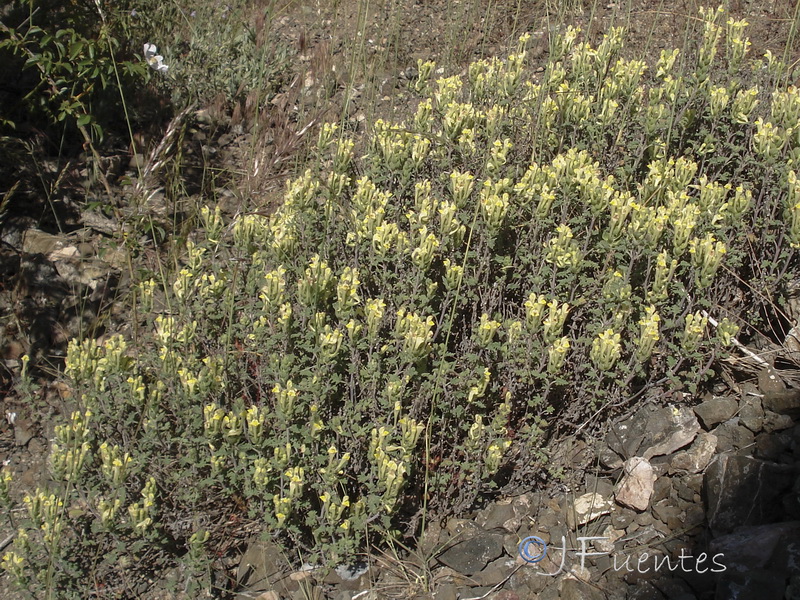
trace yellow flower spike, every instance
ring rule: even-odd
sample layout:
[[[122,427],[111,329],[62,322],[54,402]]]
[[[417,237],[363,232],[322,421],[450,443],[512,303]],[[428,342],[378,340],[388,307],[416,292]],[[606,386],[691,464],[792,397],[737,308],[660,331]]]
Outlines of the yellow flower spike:
[[[422,59],[418,59],[417,63],[418,69],[418,75],[417,80],[415,83],[415,90],[419,93],[423,92],[426,89],[428,82],[436,67],[434,61],[423,61]]]
[[[546,250],[545,261],[554,265],[558,268],[575,269],[579,266],[582,260],[582,256],[577,243],[573,238],[572,232],[569,226],[561,224],[556,229],[557,236],[545,243]]]
[[[734,341],[736,334],[740,331],[740,327],[725,317],[719,323],[717,327],[717,334],[721,343],[725,347],[730,346]]]
[[[748,124],[750,115],[758,103],[758,88],[754,87],[747,90],[740,90],[735,97],[731,106],[731,114],[734,121],[739,124]]]
[[[547,304],[548,314],[543,323],[543,336],[546,344],[552,344],[562,333],[563,327],[570,309],[568,303],[560,304],[554,299]]]
[[[695,269],[695,282],[700,290],[704,289],[710,286],[721,263],[723,257],[726,253],[727,249],[724,242],[716,240],[713,235],[709,233],[702,239],[695,238],[690,241],[689,247],[689,251],[692,257],[692,263]]]
[[[610,371],[621,355],[621,337],[619,333],[615,333],[613,329],[608,329],[600,334],[593,341],[590,356],[596,367],[601,371],[606,372]]]
[[[492,374],[488,368],[484,368],[482,375],[482,378],[477,385],[471,387],[468,393],[467,402],[471,403],[475,400],[484,396]]]
[[[685,326],[681,343],[681,347],[685,352],[690,353],[696,351],[699,347],[707,326],[708,318],[698,311],[697,313],[686,315],[685,322]]]
[[[450,188],[453,199],[456,205],[460,207],[464,206],[473,189],[474,176],[468,172],[463,173],[461,172],[455,171],[450,174]]]
[[[554,374],[559,372],[562,368],[566,360],[566,357],[570,347],[569,339],[566,337],[562,337],[548,347],[548,372]]]

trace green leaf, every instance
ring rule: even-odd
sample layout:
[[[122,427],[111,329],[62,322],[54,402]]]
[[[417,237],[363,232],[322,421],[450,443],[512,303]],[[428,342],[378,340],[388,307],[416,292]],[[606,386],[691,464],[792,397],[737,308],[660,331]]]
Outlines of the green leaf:
[[[69,56],[70,60],[76,60],[77,56],[81,54],[85,45],[83,41],[79,41],[71,44],[70,47]]]

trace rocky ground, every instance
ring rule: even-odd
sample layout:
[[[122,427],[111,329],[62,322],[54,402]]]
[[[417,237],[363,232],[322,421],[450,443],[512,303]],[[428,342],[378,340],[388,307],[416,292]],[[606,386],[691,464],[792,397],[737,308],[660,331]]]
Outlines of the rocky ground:
[[[365,600],[384,598],[596,600],[616,598],[667,599],[800,599],[800,393],[789,372],[758,364],[758,368],[720,383],[703,399],[651,393],[633,414],[603,426],[596,440],[578,434],[561,440],[554,460],[567,476],[548,487],[501,500],[444,523],[430,523],[417,546],[367,557],[362,562],[329,572],[293,569],[275,546],[257,539],[222,564],[239,598]],[[122,230],[146,218],[167,228],[175,222],[178,208],[167,210],[158,193],[132,213],[120,188],[118,198],[90,197],[75,183],[87,174],[42,159],[39,178],[48,185],[46,199],[38,189],[24,190],[24,202],[4,217],[0,242],[0,459],[12,467],[17,495],[32,489],[46,477],[46,458],[55,415],[65,411],[67,391],[60,383],[42,385],[33,399],[11,385],[20,378],[23,354],[34,357],[36,379],[54,381],[70,339],[125,330],[129,323],[123,308],[131,265],[130,247],[119,242]],[[381,24],[394,15],[386,6],[370,15],[366,41],[376,55],[394,46],[394,59],[376,79],[356,90],[344,107],[342,69],[336,70],[337,45],[353,31],[357,15],[346,5],[332,17],[301,2],[278,23],[281,35],[299,48],[296,81],[273,100],[268,129],[256,133],[243,114],[222,117],[205,108],[188,115],[187,156],[243,169],[253,175],[251,150],[258,135],[274,175],[230,185],[220,177],[210,193],[230,215],[241,208],[244,195],[260,195],[262,207],[278,200],[283,177],[301,149],[306,124],[345,111],[353,130],[377,116],[401,115],[416,58],[445,58],[436,34],[446,29],[439,1],[401,13],[396,37],[381,35]],[[681,46],[685,15],[697,13],[690,3],[656,14],[645,1],[627,9],[633,49]],[[513,26],[506,10],[494,20],[482,19],[454,51],[460,61],[498,52],[508,37],[522,30],[543,31],[542,7],[525,4]],[[735,5],[753,24],[754,53],[782,43],[787,7],[776,2]],[[617,17],[614,3],[576,20],[596,36]],[[120,180],[148,163],[146,155],[123,156],[115,168]],[[142,235],[140,260],[153,260],[154,231]]]
[[[549,600],[661,599],[778,600],[800,598],[800,423],[800,391],[786,388],[777,372],[768,368],[760,374],[759,383],[743,384],[737,394],[710,395],[690,409],[681,398],[650,397],[633,415],[608,426],[606,436],[592,445],[575,443],[561,456],[584,474],[576,485],[526,493],[491,504],[471,514],[430,526],[418,547],[402,559],[392,556],[374,557],[370,565],[326,573],[312,569],[291,571],[271,544],[254,540],[237,565],[241,598],[280,599],[328,598],[338,600],[407,598],[520,600],[530,598]]]

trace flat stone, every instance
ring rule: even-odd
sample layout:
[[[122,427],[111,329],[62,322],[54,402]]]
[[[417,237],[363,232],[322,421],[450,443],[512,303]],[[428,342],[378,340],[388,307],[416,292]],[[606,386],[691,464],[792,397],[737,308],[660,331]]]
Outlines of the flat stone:
[[[569,528],[574,529],[578,526],[584,525],[594,520],[603,515],[610,513],[614,505],[612,501],[597,493],[590,492],[582,495],[574,500],[571,509],[567,513],[567,523]]]
[[[481,528],[475,522],[474,520],[459,518],[449,518],[445,527],[445,531],[453,537],[457,537],[462,540],[471,538],[481,532]]]
[[[35,428],[31,419],[23,418],[16,418],[14,421],[14,431],[15,443],[19,446],[25,446],[35,436]]]
[[[745,456],[723,454],[716,457],[710,464],[705,472],[704,491],[709,525],[716,536],[733,531],[737,526],[758,525],[774,522],[781,517],[779,498],[794,482],[795,476],[793,468]]]
[[[237,572],[237,581],[239,585],[245,587],[254,592],[261,591],[267,591],[275,587],[273,583],[279,580],[290,570],[281,548],[271,542],[256,539],[250,542],[247,549],[240,560]]]
[[[437,556],[437,560],[443,564],[464,575],[470,576],[484,569],[488,563],[500,557],[503,553],[504,535],[495,533],[482,532],[467,540],[462,541],[449,548]]]
[[[684,451],[676,453],[672,458],[670,465],[670,473],[680,472],[698,473],[705,469],[708,464],[713,457],[717,448],[718,440],[717,436],[712,433],[704,432],[700,432],[690,447]]]
[[[488,565],[479,572],[473,575],[472,578],[477,585],[482,586],[495,586],[507,578],[509,574],[516,566],[515,560],[509,557],[501,557]]]
[[[633,521],[636,515],[634,512],[626,508],[619,508],[612,513],[611,522],[614,528],[625,530]]]
[[[670,406],[672,407],[663,407],[653,414],[648,422],[647,435],[642,445],[644,450],[640,455],[649,460],[656,456],[671,454],[691,443],[699,432],[701,428],[692,410],[686,407]]]
[[[438,585],[433,593],[434,600],[457,600],[458,596],[457,592],[458,588],[452,583],[442,583]]]
[[[625,462],[625,475],[619,485],[616,494],[617,503],[641,512],[647,509],[653,492],[653,488],[656,476],[648,460],[642,457],[633,457]]]
[[[481,511],[476,519],[477,524],[486,530],[497,529],[505,529],[510,532],[515,530],[519,526],[519,522],[514,527],[515,512],[512,500],[508,499],[492,503],[485,509]]]
[[[694,408],[694,412],[700,419],[706,429],[709,430],[718,424],[728,420],[734,416],[739,408],[738,402],[734,399],[730,397],[715,397],[700,404]]]

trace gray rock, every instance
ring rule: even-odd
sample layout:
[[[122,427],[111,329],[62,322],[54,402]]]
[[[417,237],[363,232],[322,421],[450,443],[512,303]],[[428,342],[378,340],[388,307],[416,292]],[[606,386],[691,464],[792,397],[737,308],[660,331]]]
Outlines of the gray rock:
[[[713,432],[717,437],[717,453],[726,453],[742,449],[751,445],[754,441],[754,436],[751,431],[739,423],[739,418],[736,417],[718,426]]]
[[[770,433],[791,428],[794,424],[793,418],[787,414],[781,414],[770,410],[765,411],[765,416],[763,424],[763,428],[764,432]]]
[[[793,531],[784,533],[776,546],[769,563],[769,568],[792,576],[800,576],[800,526]]]
[[[681,509],[668,499],[666,499],[656,503],[653,507],[653,513],[659,520],[673,530],[677,530],[681,528],[683,523],[682,519],[683,513]]]
[[[755,452],[756,457],[768,460],[776,461],[785,453],[788,451],[791,445],[791,438],[788,434],[782,433],[766,433],[762,432],[756,436],[755,443],[756,447]]]
[[[438,585],[433,593],[434,600],[457,600],[458,596],[457,592],[457,588],[454,584],[450,583],[443,583]]]
[[[515,511],[511,499],[491,503],[487,508],[481,511],[476,519],[476,523],[483,528],[487,530],[496,529],[505,529],[508,531],[515,531],[519,525],[518,519],[515,527]]]
[[[561,600],[604,600],[605,596],[598,588],[589,583],[573,578],[565,578],[561,584],[560,596]]]
[[[602,477],[597,477],[590,474],[585,477],[584,486],[587,492],[591,492],[599,494],[602,496],[607,498],[613,496],[613,483],[607,479]]]
[[[33,421],[27,418],[18,418],[14,420],[14,433],[15,443],[19,446],[25,446],[35,435],[35,427]]]
[[[506,579],[516,566],[515,560],[509,557],[502,557],[489,564],[479,572],[473,575],[472,578],[477,585],[482,586],[495,586]]]
[[[739,413],[740,423],[754,433],[760,432],[763,426],[764,416],[764,412],[760,398],[753,396],[746,396],[742,401]]]
[[[786,390],[786,391],[769,394],[765,394],[762,402],[765,409],[781,414],[794,417],[800,416],[800,391],[796,390]]]
[[[715,397],[700,404],[694,408],[694,412],[700,419],[707,430],[711,429],[716,425],[732,418],[736,413],[739,407],[735,399],[728,397]]]
[[[611,522],[615,529],[626,529],[637,515],[632,510],[625,508],[619,508],[612,513]]]
[[[774,522],[780,518],[780,507],[777,498],[794,483],[794,474],[792,468],[744,456],[723,454],[716,457],[710,464],[705,473],[704,492],[709,524],[715,535],[731,532],[737,527],[749,525],[759,525]]]
[[[438,561],[459,573],[470,576],[484,569],[488,563],[500,557],[503,553],[504,536],[496,533],[482,532],[469,539],[457,543],[436,557]]]
[[[648,421],[647,434],[642,444],[643,450],[640,455],[648,459],[657,456],[671,454],[677,450],[686,446],[692,442],[700,430],[699,423],[691,410],[686,407],[671,406],[658,409]]]

